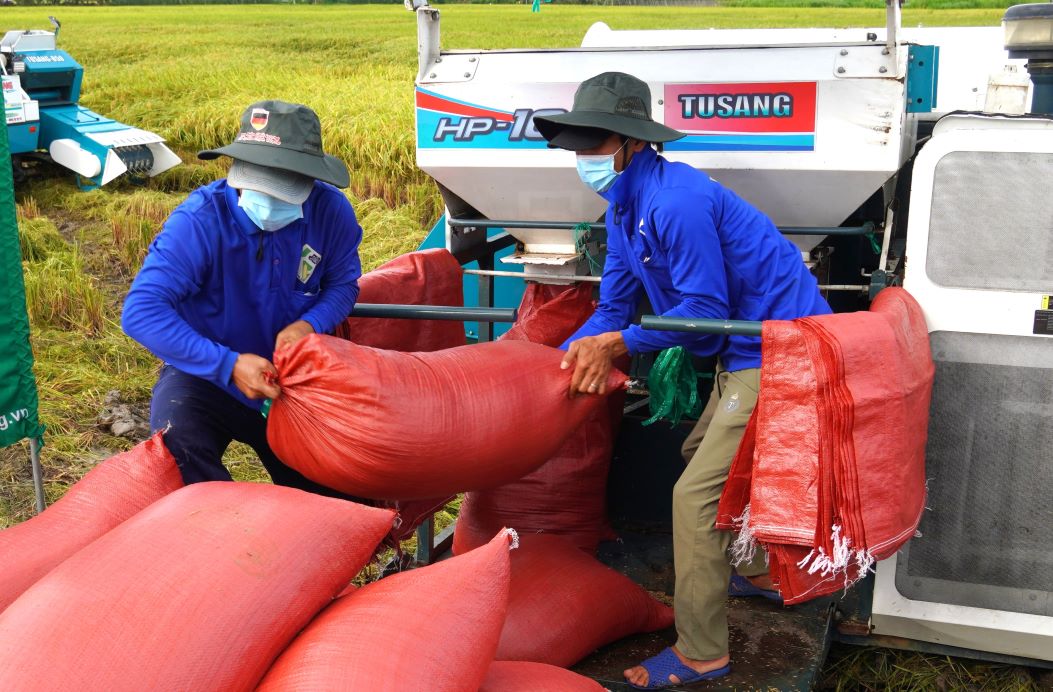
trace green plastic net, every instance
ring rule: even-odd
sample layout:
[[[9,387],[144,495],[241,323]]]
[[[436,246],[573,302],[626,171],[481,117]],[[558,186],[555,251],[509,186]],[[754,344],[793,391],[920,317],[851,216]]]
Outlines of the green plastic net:
[[[685,416],[696,417],[701,413],[702,403],[698,393],[698,376],[692,364],[691,357],[681,345],[660,352],[651,368],[648,378],[648,387],[650,396],[649,409],[652,415],[642,425],[650,425],[660,420],[666,420],[675,425]]]

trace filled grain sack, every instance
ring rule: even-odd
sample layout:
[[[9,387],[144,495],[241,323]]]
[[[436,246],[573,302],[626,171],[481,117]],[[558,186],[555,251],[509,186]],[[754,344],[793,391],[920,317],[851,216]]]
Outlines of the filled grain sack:
[[[546,462],[589,414],[607,405],[604,396],[568,397],[571,370],[561,370],[562,351],[527,342],[501,341],[424,353],[405,353],[368,348],[331,337],[311,335],[274,355],[283,394],[274,401],[268,421],[268,442],[286,464],[319,483],[362,498],[403,500],[424,499],[496,486],[524,476]],[[611,371],[607,390],[618,390],[626,379],[621,372]]]
[[[183,486],[180,474],[175,461],[163,443],[160,432],[128,451],[103,460],[68,489],[64,496],[40,514],[0,532],[0,612],[31,585],[68,557],[162,497]]]
[[[356,302],[370,304],[395,304],[463,306],[463,271],[458,261],[446,249],[431,249],[401,255],[363,275],[359,280],[359,294]],[[429,320],[350,317],[336,328],[334,335],[362,345],[385,349],[405,351],[433,351],[466,344],[466,339],[463,322],[450,320]]]
[[[541,467],[521,478],[496,488],[466,493],[459,509],[453,548],[456,555],[484,544],[501,526],[513,526],[523,533],[551,533],[563,536],[587,552],[594,553],[600,540],[614,536],[606,518],[606,486],[616,427],[620,421],[624,394],[618,391],[608,398],[608,410],[599,409],[590,414],[555,453]],[[528,283],[520,304],[517,322],[501,339],[526,341],[558,347],[586,321],[594,309],[591,286],[584,284],[568,287]]]
[[[674,621],[672,609],[656,600],[629,578],[604,565],[559,536],[520,534],[520,549],[512,553],[512,574],[508,608],[495,659],[539,662],[564,667],[571,666],[598,648],[631,634],[660,630],[672,626]]]
[[[446,249],[430,249],[401,255],[366,273],[360,278],[357,302],[377,304],[394,303],[420,305],[463,306],[463,271],[458,261]],[[338,325],[333,334],[363,346],[407,352],[437,351],[467,344],[463,321],[371,318],[352,318]],[[394,547],[412,535],[417,527],[452,500],[452,496],[416,500],[393,499],[374,501],[377,506],[391,507],[400,517],[384,542]]]
[[[258,688],[263,692],[325,692],[338,691],[405,692],[417,689],[432,692],[461,692],[479,689],[493,658],[504,619],[509,587],[509,549],[514,546],[514,533],[503,530],[484,547],[436,564],[392,575],[363,587],[331,604],[298,636],[275,663]]]
[[[593,680],[563,668],[541,663],[517,661],[495,661],[491,665],[479,692],[604,692],[605,688]]]
[[[0,615],[0,690],[48,689],[118,691],[169,690],[251,690],[294,636],[344,589],[369,558],[392,523],[392,512],[283,487],[254,483],[212,482],[187,486],[158,501],[73,555],[26,591]]]

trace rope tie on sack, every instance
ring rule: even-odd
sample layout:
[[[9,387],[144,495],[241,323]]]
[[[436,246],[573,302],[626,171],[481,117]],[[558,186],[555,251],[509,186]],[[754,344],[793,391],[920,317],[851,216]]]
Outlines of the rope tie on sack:
[[[697,384],[698,376],[684,347],[678,346],[661,351],[651,368],[648,380],[650,418],[642,423],[647,426],[663,418],[675,426],[683,416],[696,417],[701,413],[701,402]]]

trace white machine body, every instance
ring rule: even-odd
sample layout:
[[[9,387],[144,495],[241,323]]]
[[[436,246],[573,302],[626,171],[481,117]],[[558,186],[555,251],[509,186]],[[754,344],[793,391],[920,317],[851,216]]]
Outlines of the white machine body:
[[[916,151],[919,128],[958,110],[1006,114],[943,119],[914,162],[904,283],[926,311],[937,368],[928,459],[932,511],[922,523],[923,536],[877,567],[872,624],[875,633],[1044,660],[1053,660],[1053,595],[1049,527],[1053,527],[1048,496],[1053,434],[1053,286],[1053,198],[1045,188],[1053,177],[1053,126],[1049,119],[1005,117],[1025,113],[1030,86],[1021,60],[1009,60],[1000,28],[906,29],[899,27],[898,3],[890,3],[887,27],[872,29],[613,31],[601,23],[590,28],[580,48],[549,50],[439,51],[438,12],[418,1],[419,69],[416,84],[417,161],[441,186],[489,220],[582,222],[598,220],[607,203],[579,181],[572,152],[549,149],[532,124],[534,116],[569,110],[579,82],[604,71],[626,71],[649,83],[653,118],[689,135],[665,146],[664,156],[701,169],[768,214],[779,227],[837,227],[877,194],[892,218],[896,175]],[[573,277],[578,250],[570,230],[508,228],[520,244],[510,262],[533,265],[529,272]],[[936,46],[940,53],[933,108],[917,109],[907,103],[917,46]],[[792,237],[806,255],[824,236]],[[888,258],[891,224],[886,224],[881,264]],[[1014,499],[1025,508],[1006,507]]]
[[[604,70],[628,71],[649,83],[652,94],[651,110],[657,120],[690,133],[684,139],[666,144],[665,157],[703,169],[785,226],[838,226],[897,170],[913,148],[913,139],[905,133],[904,86],[907,47],[885,56],[885,45],[873,42],[819,45],[665,49],[588,48],[571,51],[513,51],[447,54],[417,85],[418,166],[488,218],[551,221],[595,221],[607,203],[579,182],[572,152],[549,150],[531,122],[536,113],[569,111],[578,83]],[[515,230],[529,252],[556,253],[572,248],[567,231]],[[808,250],[821,236],[802,240]],[[821,201],[810,193],[824,190]]]
[[[664,156],[703,170],[770,216],[779,227],[827,227],[840,225],[891,178],[914,151],[917,117],[907,110],[906,95],[911,45],[936,45],[948,58],[966,64],[968,69],[939,71],[937,101],[941,111],[983,108],[991,91],[998,89],[1001,110],[1022,113],[1028,92],[1020,86],[1020,61],[1008,61],[998,28],[904,30],[890,11],[890,25],[875,29],[613,31],[599,22],[588,31],[580,48],[552,50],[439,51],[438,12],[427,7],[418,10],[420,61],[416,89],[417,164],[435,180],[488,219],[595,222],[607,204],[578,180],[572,152],[548,149],[531,122],[534,116],[569,110],[578,83],[602,71],[627,71],[649,83],[653,118],[688,134],[684,139],[665,144]],[[553,273],[576,254],[572,234],[566,230],[512,229],[523,249],[505,262],[537,264],[536,270]],[[792,237],[806,253],[823,239],[822,235]]]
[[[875,633],[1045,660],[1053,660],[1053,573],[1050,568],[1053,527],[1049,490],[1053,467],[1049,444],[1053,437],[1053,233],[1053,200],[1045,188],[1053,169],[1053,120],[974,115],[944,118],[914,164],[904,285],[924,309],[937,368],[927,450],[930,510],[923,519],[920,533],[897,556],[878,564],[872,614]]]

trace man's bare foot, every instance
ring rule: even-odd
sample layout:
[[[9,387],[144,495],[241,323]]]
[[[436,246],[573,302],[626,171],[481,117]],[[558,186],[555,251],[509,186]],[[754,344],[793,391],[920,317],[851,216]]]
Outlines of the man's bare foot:
[[[728,665],[729,661],[728,655],[712,660],[704,661],[687,658],[673,645],[671,649],[685,666],[701,674],[722,668]],[[623,674],[627,681],[643,688],[649,684],[649,673],[643,666],[636,666],[624,671]],[[670,675],[668,682],[673,685],[682,682],[676,675]]]

